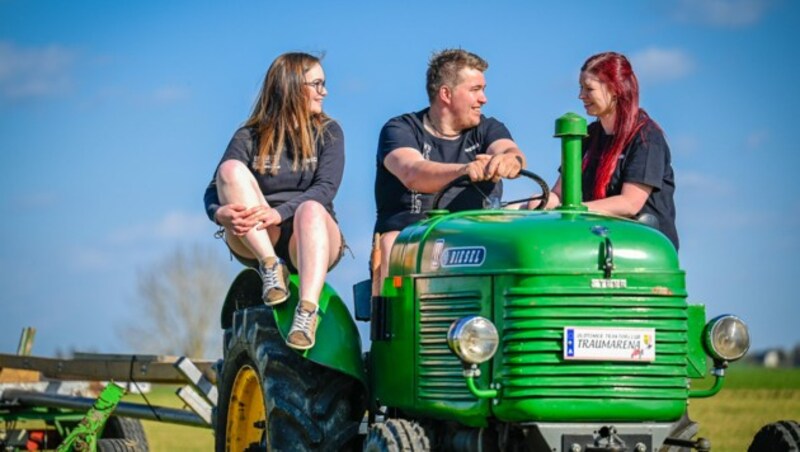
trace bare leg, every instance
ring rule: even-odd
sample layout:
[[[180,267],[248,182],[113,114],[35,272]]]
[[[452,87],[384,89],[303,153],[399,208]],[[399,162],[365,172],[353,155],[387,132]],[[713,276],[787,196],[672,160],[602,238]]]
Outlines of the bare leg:
[[[294,233],[289,242],[289,247],[292,261],[296,263],[299,272],[300,294],[292,325],[287,340],[287,346],[297,349],[304,350],[314,346],[318,312],[319,298],[328,269],[338,257],[341,244],[341,236],[338,226],[323,206],[315,201],[306,201],[299,206],[294,215]]]
[[[382,234],[380,238],[380,252],[381,260],[380,264],[379,281],[378,291],[380,292],[383,287],[383,283],[388,274],[389,265],[391,249],[396,238],[399,234],[400,231],[389,231]],[[378,295],[381,293],[373,294],[374,295]]]
[[[306,201],[299,206],[295,213],[294,220],[294,233],[289,243],[291,258],[298,269],[300,284],[300,299],[317,303],[329,268],[338,257],[341,245],[341,234],[337,224],[323,206],[315,201]]]
[[[381,285],[382,281],[380,272],[382,267],[382,251],[380,241],[381,233],[373,233],[372,247],[369,264],[370,268],[371,288],[371,297],[379,296],[381,291]]]
[[[236,160],[227,160],[219,166],[216,180],[218,193],[221,204],[242,204],[249,208],[261,205],[268,205],[253,175],[244,163]],[[271,227],[266,230],[259,230],[253,227],[245,236],[236,236],[230,230],[226,235],[226,239],[230,247],[235,253],[244,257],[257,259],[262,262],[266,257],[275,256],[275,252],[272,243],[277,240],[279,233],[279,228]]]

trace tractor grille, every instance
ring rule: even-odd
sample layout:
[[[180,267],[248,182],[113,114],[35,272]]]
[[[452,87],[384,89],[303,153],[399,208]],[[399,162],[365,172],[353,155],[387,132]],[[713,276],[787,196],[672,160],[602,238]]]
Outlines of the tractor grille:
[[[456,291],[448,293],[422,293],[419,298],[419,337],[417,362],[419,363],[417,391],[419,398],[455,401],[474,402],[475,398],[468,392],[462,372],[461,362],[448,347],[446,337],[448,330],[453,321],[464,316],[480,314],[482,294],[481,289]]]
[[[481,315],[493,320],[501,336],[501,345],[494,359],[481,365],[483,373],[476,381],[478,388],[488,388],[491,382],[501,384],[499,404],[491,408],[497,419],[513,421],[659,420],[674,420],[684,412],[687,394],[688,314],[684,294],[672,295],[654,294],[647,287],[638,292],[629,288],[612,293],[589,289],[584,276],[563,277],[551,284],[542,276],[536,278],[535,284],[528,278],[524,287],[495,288],[495,282],[501,287],[517,278],[506,275],[498,276],[417,279],[418,329],[416,336],[416,406],[448,416],[448,410],[487,414],[487,402],[476,398],[467,390],[460,360],[450,350],[446,342],[447,330],[454,320],[469,315]],[[563,333],[566,326],[581,327],[652,328],[656,330],[656,360],[652,362],[612,362],[566,361],[563,357]]]
[[[688,351],[686,303],[684,297],[621,294],[612,296],[583,293],[553,295],[541,293],[531,288],[516,288],[507,291],[503,300],[502,343],[500,377],[504,384],[503,399],[510,399],[606,399],[673,400],[686,398],[686,358]],[[656,332],[656,361],[649,363],[636,363],[569,361],[563,359],[563,331],[566,326],[633,328],[654,328]]]

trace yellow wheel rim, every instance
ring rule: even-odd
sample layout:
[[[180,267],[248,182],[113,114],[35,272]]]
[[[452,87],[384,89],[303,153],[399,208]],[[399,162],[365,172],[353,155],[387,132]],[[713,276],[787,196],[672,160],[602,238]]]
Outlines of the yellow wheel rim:
[[[232,387],[227,414],[226,439],[227,451],[242,451],[248,448],[253,443],[260,444],[266,425],[266,416],[263,395],[259,378],[255,370],[248,364],[239,369]]]

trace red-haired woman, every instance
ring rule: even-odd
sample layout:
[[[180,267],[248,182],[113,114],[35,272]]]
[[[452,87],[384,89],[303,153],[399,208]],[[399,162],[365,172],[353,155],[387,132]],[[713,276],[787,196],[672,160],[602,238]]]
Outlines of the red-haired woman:
[[[223,156],[204,198],[209,219],[224,227],[226,242],[233,255],[244,264],[258,269],[263,281],[263,301],[272,306],[285,302],[289,295],[288,280],[289,270],[299,272],[299,300],[286,344],[299,350],[314,347],[318,310],[318,301],[327,272],[341,257],[344,244],[333,210],[333,199],[341,182],[344,164],[344,140],[341,128],[322,111],[322,103],[326,94],[325,75],[318,58],[304,53],[287,53],[278,57],[269,68],[249,119],[234,135]]]
[[[586,113],[598,119],[588,127],[588,135],[583,142],[583,170],[582,183],[584,204],[592,211],[642,220],[664,233],[678,250],[679,241],[675,223],[675,209],[673,197],[675,185],[670,152],[662,130],[639,106],[639,83],[625,55],[613,52],[605,52],[590,57],[581,68],[579,98],[583,103]],[[558,205],[561,194],[561,181],[559,177],[552,191],[556,196],[551,198],[548,207]]]

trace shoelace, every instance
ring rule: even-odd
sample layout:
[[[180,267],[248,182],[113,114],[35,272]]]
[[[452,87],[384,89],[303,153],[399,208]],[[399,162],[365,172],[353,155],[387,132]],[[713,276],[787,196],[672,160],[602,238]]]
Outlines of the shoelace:
[[[276,268],[278,264],[276,264],[270,268],[263,268],[262,279],[268,289],[273,288],[279,287],[280,282]]]
[[[310,333],[312,317],[317,312],[312,312],[300,310],[295,314],[293,325],[290,331],[300,331],[306,333]]]

